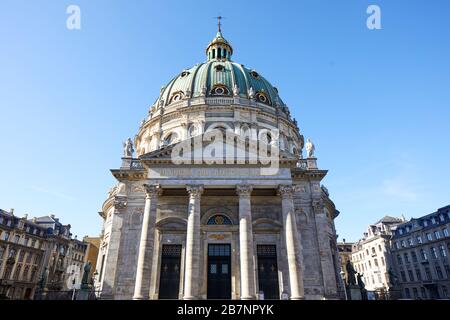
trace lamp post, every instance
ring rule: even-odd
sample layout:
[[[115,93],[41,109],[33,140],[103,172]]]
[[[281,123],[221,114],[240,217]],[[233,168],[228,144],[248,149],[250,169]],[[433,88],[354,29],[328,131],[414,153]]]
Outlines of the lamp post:
[[[71,274],[73,278],[72,281],[72,287],[73,291],[72,296],[72,300],[75,300],[75,291],[76,293],[75,286],[75,282],[76,284],[74,273],[75,275],[75,269],[74,271],[73,269]]]

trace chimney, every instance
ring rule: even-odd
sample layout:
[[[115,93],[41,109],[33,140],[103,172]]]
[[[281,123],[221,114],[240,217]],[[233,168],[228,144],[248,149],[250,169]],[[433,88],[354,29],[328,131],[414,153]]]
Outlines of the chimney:
[[[346,240],[347,239],[343,238],[343,244],[347,243],[346,242]]]
[[[28,218],[28,214],[24,214],[24,219],[27,220]]]
[[[11,208],[10,210],[10,214],[13,215],[14,215],[14,208]]]
[[[32,220],[33,223],[36,223],[37,219],[36,217],[33,217]]]
[[[54,216],[56,215],[52,214],[49,216],[53,219],[56,217]]]
[[[77,239],[77,235],[76,234],[74,238],[75,238],[76,241]]]

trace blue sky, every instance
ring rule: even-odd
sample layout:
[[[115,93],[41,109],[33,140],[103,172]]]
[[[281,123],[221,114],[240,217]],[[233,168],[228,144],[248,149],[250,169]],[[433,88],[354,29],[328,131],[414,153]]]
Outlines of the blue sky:
[[[1,158],[0,209],[15,208],[17,215],[37,216],[54,213],[65,223],[71,223],[74,236],[97,235],[101,229],[101,219],[97,214],[114,180],[108,169],[119,167],[123,140],[134,135],[162,86],[182,70],[204,60],[204,48],[216,33],[215,15],[224,15],[223,34],[234,46],[234,60],[257,70],[276,86],[298,122],[302,135],[313,138],[320,167],[330,171],[324,182],[341,213],[336,222],[338,235],[348,241],[358,239],[367,225],[386,215],[404,215],[408,218],[427,214],[450,203],[450,132],[449,128],[450,110],[450,2],[444,0],[348,1],[228,1],[222,5],[212,1],[153,1],[53,0],[43,1],[3,0],[0,4],[0,80]],[[382,15],[382,30],[367,30],[366,25],[368,4],[379,4]],[[81,30],[70,31],[66,27],[66,9],[71,3],[81,7]]]

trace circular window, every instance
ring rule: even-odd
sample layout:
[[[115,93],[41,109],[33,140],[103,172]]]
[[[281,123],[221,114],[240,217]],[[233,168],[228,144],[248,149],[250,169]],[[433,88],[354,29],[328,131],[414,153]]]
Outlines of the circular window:
[[[256,98],[259,102],[266,103],[266,104],[270,102],[269,101],[268,97],[264,94],[260,93],[257,93]]]
[[[259,78],[259,74],[255,71],[251,71],[250,74],[255,78]]]
[[[214,88],[212,93],[215,95],[229,95],[229,91],[228,88],[227,88],[223,86],[218,86]]]

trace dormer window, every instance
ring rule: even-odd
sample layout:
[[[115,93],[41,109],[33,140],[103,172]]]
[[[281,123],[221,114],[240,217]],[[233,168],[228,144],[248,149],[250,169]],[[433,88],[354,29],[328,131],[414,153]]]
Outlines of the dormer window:
[[[180,100],[184,97],[184,93],[181,91],[180,91],[173,93],[173,94],[169,102],[169,104]]]
[[[256,79],[260,78],[259,77],[259,74],[255,71],[254,70],[250,72],[251,76],[255,78]]]

